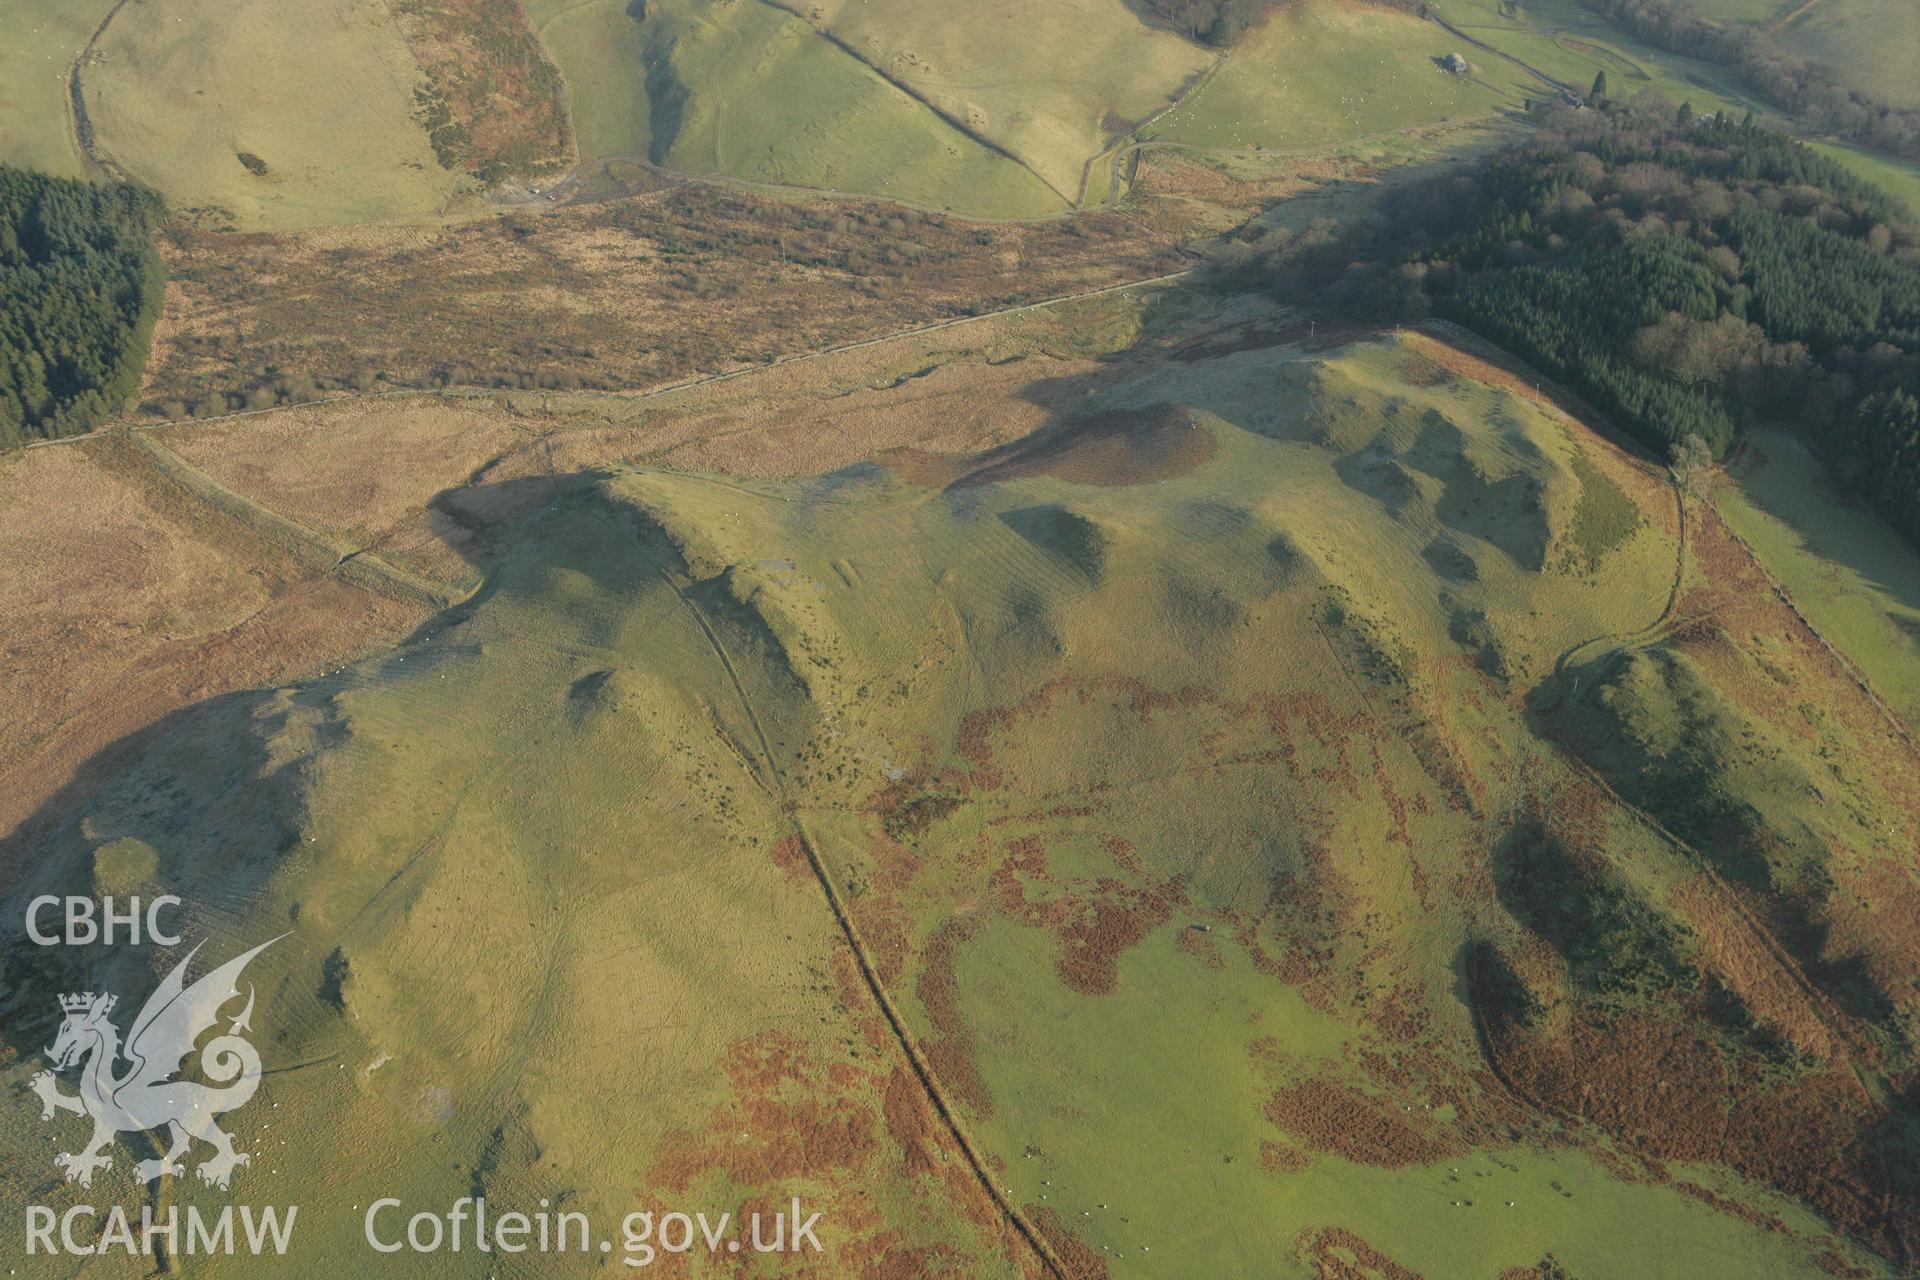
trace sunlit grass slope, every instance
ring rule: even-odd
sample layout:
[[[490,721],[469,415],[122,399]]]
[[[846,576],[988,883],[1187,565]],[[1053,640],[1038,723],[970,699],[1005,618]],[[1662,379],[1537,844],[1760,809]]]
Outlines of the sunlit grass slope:
[[[1847,144],[1834,142],[1814,142],[1813,148],[1844,164],[1855,173],[1905,201],[1910,209],[1920,211],[1920,163],[1901,160]]]
[[[111,0],[75,3],[70,0],[20,0],[7,6],[5,41],[0,43],[0,162],[67,176],[80,176],[83,167],[69,126],[67,73],[102,16],[112,7]]]
[[[1187,100],[1152,126],[1150,136],[1204,147],[1302,149],[1452,119],[1484,115],[1503,105],[1520,106],[1524,93],[1515,90],[1511,65],[1465,45],[1435,25],[1388,8],[1320,1],[1284,8],[1242,38],[1221,70]],[[1456,50],[1481,66],[1475,75],[1451,75],[1435,61]]]
[[[385,5],[369,0],[321,6],[270,0],[218,4],[196,1],[176,4],[127,4],[115,15],[82,78],[85,99],[102,152],[134,177],[160,190],[174,209],[208,224],[251,228],[433,218],[469,180],[441,167],[415,117],[414,89],[425,80]]]
[[[1058,190],[1077,192],[1086,160],[1165,106],[1185,83],[1212,63],[1212,55],[1191,42],[1144,25],[1122,0],[1065,0],[1042,6],[1011,3],[957,6],[942,0],[833,0],[829,3],[791,6],[818,16],[814,21],[970,129],[1019,156]]]
[[[801,18],[756,0],[665,0],[647,5],[640,19],[623,0],[597,0],[585,5],[533,4],[529,11],[569,84],[570,103],[585,156],[636,155],[683,172],[886,195],[961,212],[993,216],[1023,216],[1062,211],[1068,200],[1017,161],[992,150],[831,42]]]
[[[822,1274],[1042,1275],[1009,1210],[1072,1276],[1313,1276],[1369,1256],[1430,1276],[1487,1275],[1556,1257],[1572,1275],[1806,1276],[1823,1254],[1886,1275],[1840,1200],[1761,1159],[1850,1082],[1898,1067],[1911,996],[1837,1009],[1740,914],[1718,861],[1687,841],[1790,822],[1798,796],[1741,808],[1757,787],[1818,786],[1858,816],[1824,826],[1750,892],[1833,912],[1835,948],[1863,936],[1838,903],[1914,893],[1891,851],[1914,830],[1888,791],[1903,768],[1831,674],[1785,639],[1673,626],[1720,580],[1681,555],[1676,497],[1661,475],[1578,427],[1497,371],[1417,333],[1308,352],[1257,330],[1097,367],[1041,433],[976,457],[897,452],[825,477],[749,481],[637,468],[588,474],[531,522],[479,597],[391,654],[304,685],[202,707],[137,751],[60,826],[20,893],[91,884],[139,840],[221,954],[292,928],[258,970],[271,1104],[236,1118],[242,1148],[286,1153],[243,1170],[248,1198],[311,1205],[310,1252],[247,1273],[306,1274],[364,1259],[352,1206],[384,1194],[441,1206],[480,1187],[499,1208],[554,1196],[601,1216],[654,1205],[736,1210],[800,1195],[824,1213]],[[84,959],[19,950],[7,1023],[21,1083]],[[0,1117],[8,1183],[65,1205],[81,1193],[43,1183],[52,1140],[26,1106]],[[1704,775],[1729,804],[1703,816],[1645,782]],[[1905,961],[1891,936],[1846,981],[1868,993]],[[930,1084],[982,1163],[990,1196],[926,1095]],[[127,980],[125,953],[96,957],[92,977]],[[1880,1112],[1836,1113],[1868,1143]],[[525,1274],[573,1273],[552,1258],[522,1260]],[[1721,1146],[1672,1147],[1697,1127]]]
[[[1720,510],[1826,636],[1861,669],[1913,729],[1920,730],[1920,556],[1858,500],[1842,498],[1821,463],[1789,434],[1756,433],[1713,490]]]
[[[1915,50],[1920,48],[1920,9],[1899,0],[1718,0],[1687,0],[1686,8],[1704,17],[1752,25],[1768,32],[1783,46],[1831,69],[1843,83],[1899,105],[1920,105],[1920,79],[1914,75]]]
[[[1652,89],[1674,102],[1690,101],[1698,112],[1728,111],[1737,115],[1752,107],[1764,118],[1769,114],[1763,103],[1742,90],[1734,73],[1700,60],[1667,52],[1633,39],[1575,0],[1534,0],[1515,6],[1499,0],[1452,0],[1442,8],[1448,20],[1482,40],[1584,93],[1598,71],[1607,72],[1609,94],[1627,99],[1643,89]],[[1515,89],[1531,81],[1520,68],[1507,64]]]

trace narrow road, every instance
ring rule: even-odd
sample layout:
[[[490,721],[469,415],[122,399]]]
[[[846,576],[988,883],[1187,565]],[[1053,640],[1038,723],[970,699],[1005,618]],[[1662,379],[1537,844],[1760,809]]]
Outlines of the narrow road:
[[[1541,71],[1515,56],[1497,48],[1469,34],[1450,23],[1430,9],[1426,18],[1451,34],[1476,48],[1500,58],[1519,67],[1549,87],[1562,92],[1578,94],[1580,90]]]
[[[1822,2],[1822,0],[1804,0],[1804,2],[1766,28],[1765,33],[1770,38],[1776,35]]]
[[[1618,646],[1651,638],[1672,622],[1682,590],[1686,560],[1688,527],[1685,496],[1678,483],[1669,478],[1669,484],[1675,500],[1677,527],[1675,565],[1665,602],[1658,616],[1644,626],[1628,632],[1598,634],[1574,643],[1556,658],[1551,678],[1559,683],[1581,651],[1603,644]],[[1542,710],[1544,715],[1561,709],[1569,694],[1563,683],[1556,688],[1555,702]]]

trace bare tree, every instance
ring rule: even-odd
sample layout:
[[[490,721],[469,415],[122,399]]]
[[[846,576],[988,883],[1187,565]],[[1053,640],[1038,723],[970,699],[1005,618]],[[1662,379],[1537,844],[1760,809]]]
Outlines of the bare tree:
[[[1712,452],[1698,434],[1690,434],[1672,445],[1670,452],[1670,470],[1675,482],[1685,493],[1694,494],[1696,482],[1713,466],[1714,460]]]

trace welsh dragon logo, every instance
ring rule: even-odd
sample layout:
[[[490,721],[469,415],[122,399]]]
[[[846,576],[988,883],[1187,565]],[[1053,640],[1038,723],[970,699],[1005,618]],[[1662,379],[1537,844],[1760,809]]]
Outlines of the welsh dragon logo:
[[[43,1103],[42,1120],[50,1120],[58,1110],[92,1118],[93,1136],[79,1153],[61,1153],[54,1159],[69,1181],[88,1187],[96,1170],[111,1167],[110,1149],[117,1133],[167,1130],[171,1145],[158,1159],[137,1161],[134,1174],[142,1182],[185,1171],[181,1161],[195,1139],[212,1146],[215,1154],[200,1161],[195,1171],[204,1182],[225,1189],[234,1169],[250,1160],[215,1123],[216,1116],[236,1110],[253,1098],[262,1072],[258,1052],[240,1033],[249,1031],[255,996],[249,985],[246,1005],[223,1032],[198,1049],[201,1072],[213,1085],[177,1078],[182,1060],[195,1051],[197,1039],[219,1021],[220,1009],[239,996],[237,982],[246,965],[278,937],[233,959],[187,986],[183,978],[198,946],[170,972],[145,1002],[123,1041],[109,1017],[118,1000],[112,994],[78,993],[58,997],[65,1016],[53,1045],[46,1051],[54,1067],[35,1074],[30,1085]],[[81,1063],[78,1095],[61,1093],[55,1074]],[[130,1065],[116,1075],[122,1058]]]

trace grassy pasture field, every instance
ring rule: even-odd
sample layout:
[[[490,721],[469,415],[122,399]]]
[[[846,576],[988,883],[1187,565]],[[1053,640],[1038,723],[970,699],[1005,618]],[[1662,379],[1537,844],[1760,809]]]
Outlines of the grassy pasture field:
[[[438,1207],[479,1187],[501,1209],[557,1194],[603,1221],[635,1208],[742,1209],[798,1196],[819,1211],[833,1274],[946,1260],[959,1276],[1030,1275],[1037,1264],[1007,1223],[1017,1213],[1078,1276],[1310,1276],[1359,1256],[1442,1277],[1559,1261],[1574,1275],[1806,1276],[1829,1257],[1877,1276],[1892,1270],[1748,1164],[1673,1144],[1703,1111],[1731,1157],[1822,1102],[1799,1083],[1851,1077],[1849,1014],[1809,1015],[1727,917],[1699,858],[1573,766],[1596,719],[1621,718],[1655,754],[1689,723],[1655,686],[1591,674],[1636,657],[1692,674],[1674,688],[1717,709],[1713,752],[1793,738],[1792,769],[1901,842],[1913,820],[1886,799],[1901,768],[1846,685],[1790,634],[1702,524],[1681,559],[1676,498],[1661,476],[1567,418],[1511,373],[1421,331],[1303,347],[1279,314],[1209,317],[1170,291],[1180,323],[1157,327],[1135,299],[1100,301],[778,370],[597,417],[562,405],[538,433],[532,396],[501,417],[446,407],[392,441],[398,407],[339,406],[158,432],[167,450],[224,484],[276,491],[305,525],[357,546],[397,518],[395,476],[452,449],[463,477],[492,439],[529,442],[415,523],[486,574],[476,594],[396,647],[296,683],[217,698],[152,734],[49,832],[20,895],[105,877],[137,841],[219,952],[296,925],[257,973],[274,1062],[324,1064],[267,1077],[266,1106],[236,1116],[248,1197],[339,1208],[383,1194]],[[1714,1084],[1750,1051],[1687,1019],[1682,996],[1601,986],[1556,921],[1592,907],[1554,878],[1569,849],[1610,892],[1613,956],[1670,946],[1728,985],[1752,1017],[1806,1034],[1809,1055],[1736,1106]],[[28,957],[0,1080],[23,1081],[58,992],[90,977],[144,983],[130,952]],[[298,1259],[247,1259],[248,1275],[365,1264],[357,1213],[314,1211]],[[1848,823],[1824,830],[1837,904],[1896,862]],[[1525,1029],[1500,1021],[1475,975],[1479,945],[1505,953],[1541,1007]],[[497,552],[473,554],[464,512],[538,490]],[[1906,936],[1839,915],[1833,936],[1884,972]],[[936,1114],[874,997],[883,990],[959,1129]],[[30,1107],[0,1115],[8,1150],[53,1149]],[[338,434],[329,472],[301,472],[285,444]],[[1778,781],[1756,754],[1711,777],[1739,793]],[[1646,1110],[1573,1119],[1583,1082]],[[749,416],[778,451],[711,452]],[[868,415],[897,434],[919,414],[925,435],[842,441]],[[1661,629],[1676,585],[1683,618],[1727,617],[1726,628]],[[1622,1003],[1596,1051],[1595,989]],[[0,1167],[5,1187],[43,1179],[33,1163]],[[216,1203],[183,1179],[176,1200]]]
[[[1015,153],[1058,190],[1077,194],[1087,158],[1104,150],[1171,101],[1176,93],[1211,64],[1211,55],[1187,40],[1143,26],[1125,4],[1109,0],[1070,0],[1039,7],[1016,4],[956,6],[937,0],[829,0],[820,4],[791,6],[819,15],[814,21],[976,132]]]
[[[583,158],[621,155],[648,156],[651,150],[650,111],[647,74],[648,46],[641,24],[628,15],[627,6],[607,0],[531,0],[524,6],[533,25],[563,75],[569,112]]]
[[[679,171],[769,183],[863,192],[984,216],[1032,216],[1064,211],[1068,200],[1022,166],[976,141],[790,13],[756,0],[673,0],[647,5],[645,20],[636,22],[620,0],[594,0],[582,5],[534,4],[528,10],[569,84],[569,97],[583,157],[636,155]]]
[[[1482,116],[1504,106],[1518,107],[1529,84],[1537,97],[1547,92],[1510,64],[1469,47],[1459,50],[1480,66],[1475,76],[1452,76],[1434,62],[1461,43],[1436,26],[1388,9],[1331,3],[1314,3],[1282,10],[1242,38],[1218,73],[1145,132],[1152,138],[1211,148],[1305,149],[1433,123]]]
[[[987,20],[919,0],[813,5],[800,12],[758,0],[663,0],[637,22],[617,0],[540,0],[529,11],[567,79],[583,155],[639,155],[678,171],[890,196],[980,216],[1024,216],[1098,201],[1111,195],[1103,154],[1129,136],[1207,148],[1317,149],[1394,131],[1483,116],[1545,91],[1530,76],[1492,55],[1477,55],[1477,76],[1449,77],[1433,61],[1460,42],[1405,14],[1320,0],[1279,14],[1241,40],[1202,84],[1213,58],[1198,47],[1142,25],[1118,0],[1091,0]]]
[[[1915,76],[1915,51],[1920,48],[1920,9],[1899,0],[1724,0],[1690,0],[1685,7],[1703,17],[1748,24],[1769,32],[1779,44],[1832,70],[1842,83],[1898,105],[1920,106],[1920,77]]]
[[[349,222],[430,220],[445,214],[470,180],[442,168],[414,116],[414,90],[425,79],[386,6],[374,0],[317,6],[280,0],[242,0],[239,4],[126,4],[97,45],[98,61],[81,75],[84,95],[102,152],[134,177],[159,189],[175,210],[204,225],[260,229]]]
[[[1776,33],[1784,45],[1833,70],[1844,83],[1899,106],[1920,107],[1920,15],[1920,8],[1900,0],[1820,0]]]
[[[1781,432],[1755,433],[1715,486],[1715,499],[1729,524],[1740,534],[1819,628],[1866,676],[1912,728],[1920,732],[1920,559],[1898,534],[1857,500],[1841,500],[1821,463],[1794,437]]]
[[[82,157],[77,154],[69,124],[67,74],[71,63],[81,52],[98,22],[113,6],[111,0],[70,3],[65,0],[22,0],[9,6],[6,41],[0,44],[0,162],[42,170],[62,176],[82,176],[84,169]]]
[[[1809,145],[1906,202],[1910,210],[1920,212],[1920,162],[1906,161],[1840,142],[1813,142]]]
[[[1731,74],[1708,63],[1645,46],[1573,0],[1531,0],[1516,11],[1501,0],[1453,0],[1443,8],[1447,19],[1467,32],[1584,92],[1598,71],[1606,71],[1613,96],[1627,97],[1648,88],[1675,102],[1691,101],[1698,112],[1726,111],[1737,115],[1751,108],[1763,119],[1772,114],[1765,104],[1745,93]],[[1622,71],[1622,58],[1643,74]]]

